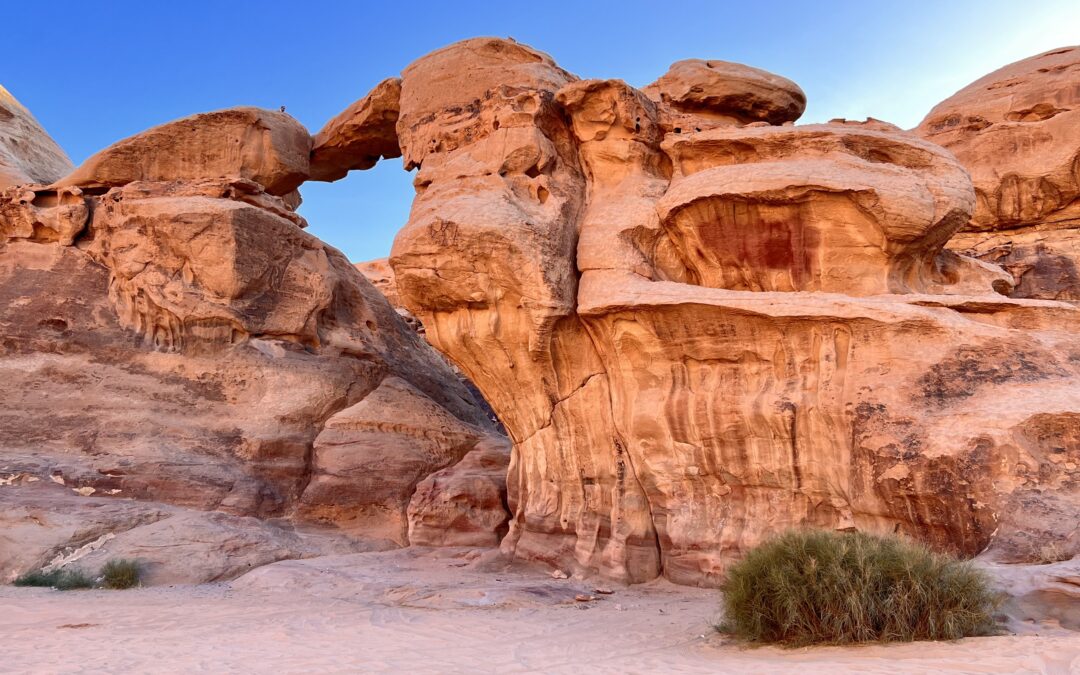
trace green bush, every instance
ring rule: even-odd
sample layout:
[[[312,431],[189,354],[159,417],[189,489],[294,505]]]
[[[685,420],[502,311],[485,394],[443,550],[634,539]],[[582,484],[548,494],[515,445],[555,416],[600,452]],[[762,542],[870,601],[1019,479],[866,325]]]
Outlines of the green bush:
[[[118,590],[132,588],[140,584],[140,568],[136,561],[124,559],[115,559],[107,562],[101,569],[97,585],[91,577],[78,570],[59,569],[48,572],[40,570],[27,573],[19,577],[12,583],[16,586],[49,587],[59,590],[85,589],[98,587]]]
[[[986,576],[972,566],[897,537],[878,537],[860,533],[840,533],[820,531],[792,531],[765,542],[732,567],[722,588],[725,616],[718,629],[746,641],[795,645],[954,639],[997,632],[992,615],[1000,599],[989,587]]]
[[[54,570],[50,572],[36,571],[22,575],[13,582],[16,586],[50,587],[59,590],[87,589],[93,587],[93,580],[79,570]]]
[[[124,559],[117,559],[107,562],[101,569],[101,584],[103,588],[120,590],[132,588],[140,584],[140,569],[136,561]]]

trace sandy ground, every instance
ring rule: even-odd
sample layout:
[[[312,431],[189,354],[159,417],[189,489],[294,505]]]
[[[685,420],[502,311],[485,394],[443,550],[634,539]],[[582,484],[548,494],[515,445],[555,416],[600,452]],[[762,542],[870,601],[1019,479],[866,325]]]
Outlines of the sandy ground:
[[[127,591],[58,591],[0,587],[0,671],[26,673],[208,672],[339,673],[370,672],[435,673],[799,673],[1045,673],[1080,674],[1080,634],[1048,626],[1028,628],[1028,634],[909,645],[806,649],[746,648],[732,643],[709,628],[717,612],[717,591],[680,587],[661,582],[627,588],[611,586],[612,595],[595,595],[593,583],[556,579],[536,569],[506,567],[477,551],[411,549],[276,563],[228,584],[150,588]],[[579,593],[597,596],[596,601],[576,602]]]

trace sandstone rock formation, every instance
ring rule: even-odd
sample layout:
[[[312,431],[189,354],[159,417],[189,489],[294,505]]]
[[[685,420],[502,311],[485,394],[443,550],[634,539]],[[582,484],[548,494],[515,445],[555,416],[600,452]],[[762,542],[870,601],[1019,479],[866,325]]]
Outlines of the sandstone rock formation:
[[[1008,65],[974,82],[931,110],[915,132],[949,149],[972,175],[977,201],[970,223],[950,241],[949,248],[1004,266],[1015,279],[1015,297],[1052,299],[1080,303],[1080,47],[1070,47],[1051,51]]]
[[[85,496],[48,481],[27,482],[34,477],[24,475],[21,480],[0,490],[0,582],[9,582],[26,570],[68,568],[95,574],[106,561],[119,558],[138,560],[142,582],[146,585],[213,582],[234,578],[261,565],[283,560],[362,551],[390,546],[376,542],[357,542],[326,532],[300,532],[255,518],[179,507],[158,502],[95,495]]]
[[[806,96],[799,86],[790,80],[762,70],[741,64],[714,60],[688,59],[673,64],[661,78],[641,91],[652,99],[675,110],[703,117],[743,123],[762,121],[775,125],[796,121],[805,110]]]
[[[1015,631],[1033,623],[1051,623],[1070,630],[1080,631],[1080,557],[1067,561],[1043,560],[1039,565],[987,565],[983,567],[995,584],[1007,597],[1002,609],[1009,623],[1009,629]]]
[[[0,200],[0,370],[5,407],[0,432],[0,490],[44,484],[71,499],[134,497],[185,510],[181,521],[221,542],[250,516],[330,526],[376,548],[406,544],[488,545],[580,575],[597,573],[630,583],[664,576],[679,583],[715,585],[729,562],[779,528],[802,526],[908,533],[943,549],[1001,564],[1080,555],[1080,308],[1065,302],[1008,295],[1069,298],[1035,277],[944,249],[951,236],[1005,203],[972,180],[951,152],[877,120],[794,127],[806,97],[789,79],[721,61],[683,61],[641,91],[618,80],[579,80],[544,54],[512,41],[480,37],[425,55],[330,122],[314,141],[288,116],[248,108],[208,113],[165,125],[104,150],[65,179],[8,189]],[[370,268],[424,326],[424,336],[484,392],[514,443],[507,476],[505,447],[467,388],[342,255],[303,231],[295,188],[305,179],[333,180],[398,153],[415,176],[416,200],[385,269]],[[251,558],[304,556],[310,545],[253,520]],[[1053,168],[1053,189],[1031,214],[1069,224],[1068,175]],[[35,555],[46,562],[84,545],[72,538]],[[1062,117],[1036,102],[1017,119]],[[1047,77],[1070,77],[1071,66],[1054,60]],[[504,474],[511,520],[501,506]]]
[[[356,522],[369,536],[377,533],[386,539],[406,545],[410,526],[406,511],[418,483],[436,471],[458,463],[485,437],[484,426],[460,420],[407,381],[392,375],[384,378],[378,387],[358,402],[328,418],[313,445],[310,479],[300,499],[300,514],[311,519],[346,525]],[[486,491],[478,496],[481,508],[486,508],[491,500]],[[506,517],[500,513],[500,521],[493,524],[487,533],[493,535]]]
[[[379,290],[393,307],[407,313],[407,310],[401,307],[401,301],[397,291],[396,280],[387,258],[382,258],[369,261],[355,263],[355,267]]]
[[[0,445],[0,492],[31,482],[54,485],[79,498],[144,499],[166,509],[218,510],[235,518],[184,513],[184,531],[205,542],[220,541],[225,558],[184,578],[228,575],[237,565],[299,556],[312,550],[290,534],[242,517],[283,518],[300,526],[329,525],[380,546],[408,544],[408,508],[415,486],[430,474],[453,466],[493,433],[489,419],[447,365],[341,254],[301,229],[305,223],[295,212],[297,185],[307,177],[310,140],[302,126],[282,113],[243,108],[191,116],[115,144],[51,185],[20,185],[0,194]],[[75,545],[60,538],[17,566],[0,567],[0,577],[25,571]],[[140,528],[115,531],[124,551],[139,551],[139,536],[162,542],[172,535]],[[0,542],[0,560],[9,560],[17,541]],[[484,492],[479,508],[490,509],[490,494]]]
[[[70,172],[73,167],[67,156],[45,131],[27,109],[20,104],[6,89],[0,86],[0,189],[24,183],[48,183]]]
[[[904,532],[962,554],[1024,561],[1049,542],[1068,554],[1079,553],[1080,477],[1080,345],[1074,331],[1080,314],[1069,304],[1007,298],[1013,279],[999,268],[942,249],[948,238],[970,221],[977,199],[964,169],[942,148],[879,121],[788,127],[803,105],[796,85],[760,71],[714,62],[685,62],[641,92],[620,81],[577,80],[546,55],[511,41],[476,38],[439,50],[413,63],[402,74],[397,136],[406,168],[418,168],[412,218],[397,237],[390,261],[402,302],[424,323],[427,338],[476,382],[515,441],[508,486],[513,516],[503,549],[519,557],[544,560],[570,571],[641,582],[661,574],[680,583],[715,584],[727,563],[772,532],[793,525]],[[1038,513],[1039,532],[1031,531],[1027,514]]]
[[[408,541],[414,545],[441,546],[493,547],[498,545],[507,530],[506,481],[510,452],[509,441],[503,436],[490,436],[479,443],[458,463],[428,476],[418,484],[408,508]]]
[[[58,184],[66,186],[107,188],[123,186],[136,181],[244,180],[256,182],[267,194],[281,196],[294,191],[309,175],[311,139],[303,126],[287,114],[254,108],[234,108],[198,114],[158,126],[119,142],[94,155]]]
[[[351,170],[372,168],[380,158],[394,158],[400,156],[395,129],[399,114],[400,78],[390,78],[380,83],[365,97],[355,103],[325,125],[313,140],[314,146],[311,155],[311,180],[332,181],[342,178]]]

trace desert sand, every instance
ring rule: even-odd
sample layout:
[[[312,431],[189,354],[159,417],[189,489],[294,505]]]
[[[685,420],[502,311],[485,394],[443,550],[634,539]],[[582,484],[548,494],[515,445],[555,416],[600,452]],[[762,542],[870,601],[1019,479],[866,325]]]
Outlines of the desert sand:
[[[146,588],[129,591],[60,591],[0,587],[0,635],[5,636],[0,671],[45,673],[300,672],[513,673],[841,673],[1080,673],[1080,635],[1050,625],[1019,627],[1024,636],[1007,635],[954,642],[837,648],[786,649],[745,647],[715,632],[710,625],[718,618],[718,591],[674,585],[664,579],[630,587],[612,586],[610,595],[597,594],[589,581],[553,578],[541,569],[503,563],[477,550],[413,548],[380,553],[366,553],[282,562],[260,568],[230,583]],[[579,593],[597,598],[584,603],[574,599]]]

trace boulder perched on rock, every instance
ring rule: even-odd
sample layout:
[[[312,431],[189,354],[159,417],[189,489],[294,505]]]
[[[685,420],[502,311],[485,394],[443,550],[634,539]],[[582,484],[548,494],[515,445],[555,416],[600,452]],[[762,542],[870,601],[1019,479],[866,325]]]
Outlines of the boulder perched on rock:
[[[427,339],[463,369],[492,405],[515,443],[507,486],[513,515],[502,548],[517,557],[544,560],[568,570],[639,582],[661,575],[681,583],[715,585],[728,563],[772,533],[791,525],[906,533],[960,554],[1030,560],[1047,542],[1080,553],[1074,526],[1080,516],[1080,446],[1074,442],[1080,411],[1080,312],[1070,304],[1008,298],[1014,279],[999,268],[942,248],[976,211],[976,194],[962,166],[944,149],[879,121],[784,127],[801,109],[797,87],[786,80],[741,67],[686,63],[645,93],[618,81],[577,80],[543,54],[513,42],[484,38],[451,45],[411,64],[402,75],[398,137],[406,167],[419,167],[412,216],[395,241],[390,261],[402,303],[424,323]],[[1037,542],[1025,533],[1023,513],[1041,513]],[[674,84],[708,74],[699,91]]]
[[[647,96],[660,103],[680,111],[704,117],[747,123],[763,121],[773,125],[797,120],[805,110],[806,98],[800,87],[792,81],[769,72],[741,64],[715,60],[687,59],[673,64],[663,76],[642,90]]]
[[[119,142],[95,154],[70,175],[58,181],[59,185],[100,188],[118,187],[137,181],[249,180],[257,184],[270,195],[282,196],[292,192],[309,177],[311,139],[304,126],[285,113],[247,107],[241,107],[194,115],[158,126]]]
[[[24,107],[4,88],[0,85],[0,189],[26,183],[49,183],[70,172],[73,167],[66,154],[46,132],[28,110]]]
[[[289,194],[307,173],[308,136],[301,125],[279,113],[241,109],[193,116],[123,141],[52,185],[22,185],[0,195],[0,492],[33,483],[56,486],[73,499],[152,501],[174,516],[179,506],[196,512],[183,516],[183,531],[226,552],[193,553],[217,571],[193,570],[183,580],[205,580],[231,574],[239,560],[256,564],[315,551],[290,535],[243,517],[282,518],[300,528],[322,526],[377,546],[408,544],[407,510],[416,485],[430,474],[450,467],[495,433],[487,416],[446,364],[341,253],[304,231]],[[20,572],[77,545],[62,530],[33,556],[11,557],[17,540],[0,540],[0,577]],[[113,530],[119,553],[141,551],[140,535],[164,544],[171,531],[93,526],[100,537]],[[72,520],[110,510],[74,509]],[[234,519],[198,515],[209,509],[226,513]]]
[[[1068,47],[1051,51],[1008,65],[974,82],[934,108],[916,129],[918,134],[949,149],[971,174],[978,200],[969,224],[950,241],[949,248],[1003,266],[1014,277],[1014,296],[1080,302],[1080,47]]]

